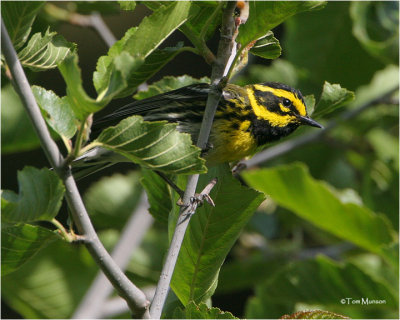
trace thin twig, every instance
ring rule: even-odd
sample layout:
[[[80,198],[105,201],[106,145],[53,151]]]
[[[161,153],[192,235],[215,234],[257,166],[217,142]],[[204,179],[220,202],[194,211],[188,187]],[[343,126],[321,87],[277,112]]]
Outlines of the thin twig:
[[[13,84],[20,97],[40,140],[43,149],[51,165],[64,183],[66,190],[65,196],[73,217],[75,223],[79,231],[85,238],[85,244],[89,252],[118,292],[127,302],[133,313],[142,317],[148,317],[148,307],[149,303],[143,292],[139,289],[127,278],[108,253],[100,241],[91,222],[71,172],[70,168],[64,169],[64,159],[51,136],[34,97],[27,79],[21,64],[14,49],[2,19],[1,22],[1,39],[2,51],[6,62],[9,67],[13,80]]]
[[[155,171],[164,181],[176,191],[181,198],[183,198],[184,193],[182,189],[181,189],[170,179],[163,173],[159,171]]]
[[[126,224],[118,242],[113,249],[111,256],[117,265],[124,271],[130,260],[132,254],[139,245],[147,231],[151,226],[154,220],[150,214],[148,214],[148,203],[146,194],[143,192],[139,203]],[[104,317],[103,308],[107,299],[112,292],[113,288],[103,273],[100,272],[97,276],[72,317],[77,319],[90,318],[95,319]]]
[[[377,104],[391,96],[394,92],[400,89],[396,86],[378,97],[365,103],[342,114],[339,120],[332,120],[327,124],[323,130],[315,131],[309,134],[298,137],[299,138],[292,139],[265,150],[255,155],[255,156],[248,160],[240,162],[233,170],[234,175],[240,173],[242,170],[253,167],[277,157],[296,149],[306,144],[316,141],[325,135],[344,121],[351,119],[370,107]]]
[[[183,24],[180,28],[180,29],[185,35],[195,46],[198,52],[205,60],[208,64],[210,64],[214,63],[215,59],[215,57],[211,50],[209,49],[207,45],[203,39],[197,36],[191,29],[184,25]]]
[[[68,22],[72,24],[84,27],[90,27],[94,29],[99,35],[106,44],[110,47],[116,42],[116,39],[107,26],[104,22],[100,14],[96,12],[92,13],[89,15],[83,15],[75,12],[71,12],[67,10],[50,3],[45,4],[45,10],[48,14],[57,19]]]
[[[90,16],[91,23],[91,27],[93,27],[101,37],[108,47],[111,47],[116,41],[116,39],[108,27],[105,23],[100,14],[96,12],[92,12]]]
[[[204,149],[207,143],[215,112],[222,92],[218,86],[224,75],[224,71],[231,54],[233,45],[233,35],[235,31],[235,26],[233,16],[236,2],[227,1],[223,15],[223,19],[221,29],[221,37],[218,48],[217,57],[213,65],[211,77],[211,90],[208,96],[206,107],[197,143],[198,148]],[[161,315],[169,289],[170,283],[185,233],[190,220],[192,210],[191,201],[195,193],[199,174],[189,176],[184,196],[182,200],[184,205],[181,208],[180,213],[167,255],[150,309],[150,314],[152,318],[159,319]]]

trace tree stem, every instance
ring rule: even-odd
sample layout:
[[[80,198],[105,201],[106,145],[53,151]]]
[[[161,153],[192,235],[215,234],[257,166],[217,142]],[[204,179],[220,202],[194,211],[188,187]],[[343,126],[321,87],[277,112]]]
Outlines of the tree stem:
[[[87,248],[93,258],[100,267],[119,294],[125,299],[133,313],[137,316],[149,318],[148,309],[149,302],[142,291],[137,288],[125,275],[110,256],[100,241],[91,222],[69,167],[65,169],[64,164],[65,161],[56,144],[51,136],[37,104],[26,76],[10,39],[3,21],[1,19],[1,45],[5,60],[10,70],[13,80],[13,84],[21,99],[31,121],[40,140],[41,145],[51,165],[59,176],[63,181],[66,189],[65,195],[75,223],[79,231],[84,237]]]
[[[228,1],[224,10],[221,31],[221,37],[218,49],[217,57],[213,65],[211,77],[211,89],[207,101],[206,106],[197,144],[198,147],[204,149],[207,143],[216,109],[218,105],[221,94],[221,89],[219,85],[224,75],[224,71],[231,55],[233,44],[233,35],[235,31],[235,27],[233,15],[236,4],[234,1]],[[184,237],[191,216],[196,208],[192,206],[190,201],[195,193],[199,174],[189,176],[186,189],[182,200],[183,202],[172,240],[167,255],[150,309],[150,314],[153,319],[159,319],[161,315],[169,289],[173,273]]]

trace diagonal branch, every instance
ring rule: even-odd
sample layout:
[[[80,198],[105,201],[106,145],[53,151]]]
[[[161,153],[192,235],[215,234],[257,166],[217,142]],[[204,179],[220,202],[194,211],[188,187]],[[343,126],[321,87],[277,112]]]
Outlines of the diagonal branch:
[[[99,35],[108,47],[111,47],[116,41],[116,39],[108,27],[103,20],[100,14],[96,12],[94,12],[89,15],[83,15],[75,12],[71,12],[67,10],[57,6],[51,3],[47,3],[44,7],[45,12],[54,18],[59,20],[68,22],[72,24],[84,27],[90,27],[94,29]]]
[[[118,242],[114,248],[111,255],[114,260],[122,270],[125,270],[135,249],[139,246],[140,242],[153,223],[154,219],[148,212],[148,203],[146,193],[143,192],[141,199],[124,228]],[[104,311],[103,307],[111,293],[113,288],[110,283],[106,278],[103,273],[99,273],[96,277],[87,293],[80,303],[79,307],[76,309],[72,318],[80,319],[89,318],[104,318]]]
[[[134,314],[141,317],[149,317],[148,310],[149,303],[146,298],[143,292],[139,289],[128,279],[108,253],[100,241],[91,222],[71,172],[70,168],[64,168],[64,159],[54,141],[51,137],[40,110],[36,102],[21,64],[14,49],[2,19],[1,22],[1,42],[2,50],[13,80],[13,84],[21,99],[35,129],[47,158],[59,176],[63,180],[66,190],[66,198],[72,214],[75,223],[79,231],[85,238],[85,244],[89,252],[118,292],[126,301]]]
[[[224,71],[231,55],[234,43],[234,34],[236,30],[233,15],[236,4],[234,1],[227,1],[223,15],[223,19],[221,29],[221,38],[219,44],[216,60],[213,64],[211,78],[211,89],[209,93],[197,144],[201,149],[205,148],[209,137],[215,112],[221,96],[220,84],[224,75]],[[193,208],[191,201],[195,193],[199,175],[189,176],[183,200],[183,204],[169,249],[150,309],[151,318],[159,319],[161,315],[169,289],[170,283],[187,227],[189,223]]]

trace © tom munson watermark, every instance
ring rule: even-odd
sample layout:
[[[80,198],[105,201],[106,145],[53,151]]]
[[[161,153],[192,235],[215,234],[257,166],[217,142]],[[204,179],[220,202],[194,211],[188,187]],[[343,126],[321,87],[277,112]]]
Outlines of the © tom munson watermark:
[[[386,304],[386,300],[382,299],[373,299],[365,298],[363,297],[358,299],[356,298],[349,298],[345,297],[347,298],[342,298],[340,301],[341,304],[352,305],[377,305]]]

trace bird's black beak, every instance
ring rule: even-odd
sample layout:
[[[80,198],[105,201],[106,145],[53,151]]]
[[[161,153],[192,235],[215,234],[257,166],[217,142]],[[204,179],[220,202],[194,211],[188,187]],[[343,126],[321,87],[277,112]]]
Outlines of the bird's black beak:
[[[298,119],[299,119],[301,124],[305,125],[314,126],[312,127],[323,128],[321,129],[325,128],[320,124],[314,120],[306,116],[299,116]]]

